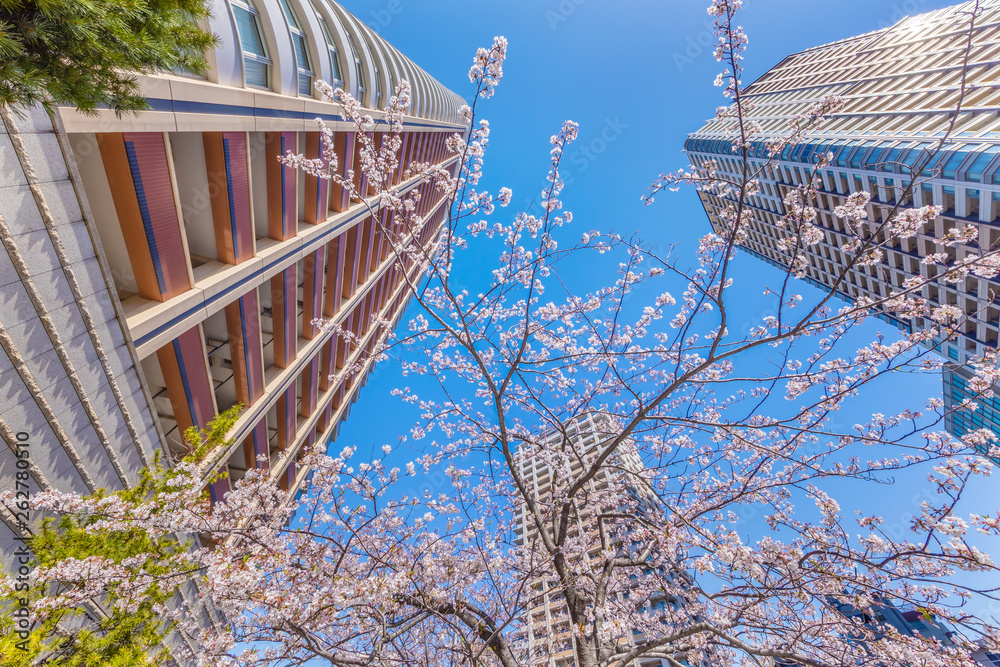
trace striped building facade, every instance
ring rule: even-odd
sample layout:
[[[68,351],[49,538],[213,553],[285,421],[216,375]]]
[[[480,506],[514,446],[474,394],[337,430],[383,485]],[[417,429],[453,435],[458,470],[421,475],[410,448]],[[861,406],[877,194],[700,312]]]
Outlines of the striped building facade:
[[[808,181],[820,153],[833,153],[833,161],[817,174],[820,181],[816,222],[825,238],[807,250],[809,264],[804,280],[851,304],[862,298],[884,299],[911,275],[930,279],[920,295],[932,305],[955,305],[969,317],[957,339],[941,342],[935,349],[955,367],[963,367],[968,358],[997,346],[1000,332],[1000,280],[972,276],[952,283],[939,277],[940,268],[922,262],[928,254],[946,252],[950,261],[1000,247],[1000,1],[979,1],[966,66],[965,59],[974,1],[904,19],[891,27],[791,54],[745,89],[744,98],[753,104],[752,120],[761,127],[746,158],[753,172],[768,163],[766,142],[788,135],[791,121],[828,95],[841,96],[846,103],[820,126],[770,160],[760,180],[761,189],[744,202],[754,213],[742,249],[761,260],[786,269],[790,256],[779,247],[781,218],[786,214],[784,195]],[[852,239],[850,224],[833,213],[849,194],[860,191],[871,194],[865,230],[871,231],[897,203],[905,207],[939,204],[944,210],[915,236],[888,247],[880,264],[848,268],[852,256],[842,250]],[[737,180],[742,174],[742,154],[733,153],[724,122],[712,119],[686,140],[685,150],[693,166],[717,165],[720,173]],[[706,188],[698,194],[713,226],[718,230],[723,210],[736,203],[733,195]],[[950,248],[936,242],[946,231],[968,225],[978,228],[978,241]],[[908,333],[934,324],[921,318],[903,319],[884,311],[878,317]],[[928,154],[951,126],[951,133],[941,152],[914,179],[909,168],[926,163]],[[973,421],[949,417],[946,426],[958,436],[967,432]],[[962,377],[946,371],[946,400],[959,394],[950,390]],[[961,96],[961,113],[954,114]],[[903,196],[913,180],[911,195]],[[962,97],[963,74],[967,86]]]
[[[646,481],[646,467],[630,439],[618,447],[576,497],[576,502],[588,511],[575,511],[569,520],[567,556],[573,567],[600,572],[605,556],[594,509],[617,497],[618,506],[606,506],[603,511],[650,517],[662,516],[663,506]],[[523,442],[516,455],[517,470],[533,499],[544,511],[558,504],[569,483],[584,473],[601,452],[601,445],[622,431],[616,418],[608,413],[588,412],[567,423],[565,433],[555,429],[543,435],[532,445]],[[517,648],[525,655],[525,664],[534,667],[577,667],[576,640],[563,588],[555,577],[540,577],[530,583],[529,599],[514,637]],[[646,616],[649,624],[666,630],[674,612],[688,603],[687,596],[678,596],[662,591],[648,599],[631,601],[642,605],[638,613]],[[514,507],[516,544],[528,554],[543,551],[535,521],[524,502],[519,500]],[[690,587],[690,574],[680,569],[669,572],[659,566],[644,573],[670,583],[672,588],[686,590]],[[532,455],[532,446],[560,452],[565,467],[557,470],[540,457]],[[637,646],[652,638],[645,631],[634,629],[617,640],[622,647]],[[658,657],[632,660],[629,667],[666,667],[668,662]],[[611,593],[615,600],[608,603],[614,608],[628,608],[627,594]],[[626,551],[635,545],[623,544],[615,540],[614,548]],[[603,529],[613,534],[616,529],[612,521]],[[585,550],[574,538],[584,535]],[[547,526],[554,535],[556,527]]]
[[[415,161],[457,166],[445,137],[466,129],[457,111],[464,102],[331,0],[212,0],[210,28],[220,39],[204,78],[169,73],[139,78],[152,110],[121,118],[106,110],[93,117],[62,107],[51,117],[39,109],[4,114],[0,137],[0,435],[5,443],[0,459],[3,489],[14,489],[19,473],[31,492],[48,489],[83,492],[129,487],[158,456],[170,464],[186,453],[182,434],[239,402],[245,407],[232,432],[232,448],[212,454],[224,476],[208,489],[217,500],[252,467],[265,468],[283,488],[298,489],[308,471],[297,463],[305,447],[334,438],[372,367],[366,356],[389,330],[377,322],[397,322],[407,303],[406,278],[415,279],[422,267],[394,259],[381,225],[395,225],[359,172],[354,181],[376,210],[349,198],[343,188],[280,165],[275,157],[289,151],[320,157],[318,116],[333,130],[341,173],[358,164],[361,140],[339,105],[322,100],[312,85],[319,78],[352,92],[377,120],[373,140],[388,129],[379,112],[401,78],[411,82],[413,102],[403,126],[402,162],[392,181],[399,192],[421,191],[418,212],[428,220],[418,241],[432,244],[446,214],[438,190],[404,176],[404,167]],[[31,530],[22,518],[0,509],[0,546],[10,569],[17,538]],[[357,345],[312,324],[318,318],[332,320],[361,339]],[[360,362],[365,370],[350,375],[346,368]],[[29,451],[28,464],[18,463],[20,450]]]

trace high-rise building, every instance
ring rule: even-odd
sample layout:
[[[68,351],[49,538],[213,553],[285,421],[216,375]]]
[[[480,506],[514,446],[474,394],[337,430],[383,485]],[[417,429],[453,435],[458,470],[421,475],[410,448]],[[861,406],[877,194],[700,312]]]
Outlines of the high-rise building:
[[[374,218],[365,204],[350,201],[343,188],[280,165],[277,156],[291,150],[319,158],[318,116],[333,130],[341,174],[357,164],[361,141],[339,105],[324,101],[312,85],[319,78],[352,92],[377,120],[400,79],[412,85],[412,104],[403,126],[402,164],[393,181],[401,193],[421,188],[419,211],[427,221],[417,241],[432,243],[444,216],[440,192],[402,173],[412,161],[457,165],[446,147],[446,136],[466,129],[458,111],[463,101],[332,0],[210,0],[211,18],[207,27],[220,38],[204,78],[180,72],[138,78],[152,109],[120,118],[107,109],[87,116],[72,108],[58,108],[52,117],[36,107],[18,115],[5,110],[0,131],[0,432],[6,446],[0,460],[2,488],[13,489],[19,472],[29,490],[52,489],[85,493],[129,487],[158,456],[169,464],[185,454],[183,433],[238,403],[246,407],[232,430],[233,448],[212,454],[229,476],[210,485],[216,500],[251,467],[263,467],[286,489],[296,489],[307,473],[296,463],[305,447],[334,437],[372,366],[366,355],[402,313],[408,298],[403,276],[423,270],[419,264],[395,262],[379,223],[392,224],[373,197]],[[0,546],[9,569],[16,539],[31,528],[16,516],[1,509]],[[312,324],[318,318],[331,319],[360,338],[358,346]],[[366,180],[357,172],[354,184],[371,196]],[[372,134],[376,143],[389,126],[379,122]],[[347,367],[365,363],[363,373],[348,374]]]
[[[605,463],[577,497],[577,509],[572,516],[565,550],[575,566],[582,571],[599,570],[602,557],[602,546],[596,516],[604,511],[651,517],[664,511],[643,478],[646,468],[634,445],[625,441]],[[621,430],[614,418],[607,413],[591,412],[583,415],[568,424],[565,433],[557,429],[545,434],[539,442],[549,455],[539,457],[530,446],[524,445],[517,454],[518,473],[529,487],[533,498],[544,508],[554,506],[559,495],[600,453],[599,445]],[[565,596],[557,580],[546,576],[531,582],[531,600],[523,618],[518,640],[527,655],[527,664],[538,667],[573,667],[577,664],[573,634]],[[684,597],[675,593],[688,587],[689,575],[684,571],[666,572],[661,571],[654,573],[659,582],[670,581],[675,592],[661,591],[641,601],[644,613],[659,623],[667,607],[676,610],[686,603]],[[515,508],[517,543],[524,550],[538,540],[538,530],[523,501]],[[641,644],[648,638],[641,629],[633,629],[620,639],[624,646]],[[660,667],[661,660],[636,660],[636,667]],[[627,539],[616,541],[616,549],[630,550]],[[605,527],[607,534],[613,534],[616,529],[610,521]],[[620,600],[625,605],[635,601]]]
[[[912,275],[931,279],[920,295],[934,305],[955,305],[970,317],[956,340],[941,342],[937,350],[959,368],[972,356],[997,345],[1000,328],[1000,280],[970,276],[955,283],[939,279],[940,268],[921,262],[930,253],[948,252],[949,259],[1000,246],[1000,91],[996,84],[1000,71],[1000,1],[981,0],[976,16],[966,68],[966,45],[975,3],[971,2],[903,19],[891,27],[791,54],[745,89],[744,99],[753,104],[752,118],[761,128],[747,159],[754,169],[768,162],[766,142],[789,134],[789,121],[829,95],[840,96],[846,102],[826,122],[777,155],[761,180],[761,191],[746,202],[754,214],[742,249],[762,260],[785,269],[789,256],[778,246],[782,233],[776,224],[786,214],[784,196],[808,180],[820,153],[833,153],[833,160],[821,171],[816,223],[824,233],[822,241],[809,248],[806,281],[851,303],[860,298],[883,299]],[[871,195],[867,220],[878,225],[912,182],[910,167],[927,162],[927,152],[951,127],[950,139],[938,156],[922,170],[903,206],[941,205],[943,213],[925,226],[917,236],[888,247],[880,264],[850,267],[844,248],[853,240],[844,220],[833,213],[851,192],[866,191]],[[714,160],[722,174],[740,176],[742,156],[733,152],[725,121],[711,120],[687,139],[685,149],[693,165],[702,166]],[[698,193],[714,228],[719,229],[721,213],[735,202],[733,195],[706,188]],[[979,241],[951,248],[935,243],[947,230],[973,225],[979,230]],[[930,325],[923,318],[904,319],[882,312],[879,317],[907,332]],[[958,417],[948,424],[963,434]],[[946,386],[956,376],[945,375]]]

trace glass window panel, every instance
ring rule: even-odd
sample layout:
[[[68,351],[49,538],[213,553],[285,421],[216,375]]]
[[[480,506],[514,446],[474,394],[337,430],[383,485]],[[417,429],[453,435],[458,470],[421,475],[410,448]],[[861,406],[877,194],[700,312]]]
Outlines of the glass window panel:
[[[242,6],[234,4],[232,5],[242,45],[243,51],[262,57],[266,57],[266,52],[264,48],[260,32],[257,16]]]
[[[856,149],[850,159],[850,166],[855,169],[861,169],[863,157],[870,147],[874,146],[877,142],[873,141],[869,141]]]
[[[325,40],[330,47],[336,48],[336,46],[328,27],[325,19],[321,16],[317,14]]]
[[[297,64],[300,69],[309,70],[311,69],[304,36],[294,32],[292,33],[293,41],[293,46],[295,51]]]
[[[282,10],[285,15],[286,19],[291,26],[297,29],[300,27],[295,16],[287,2],[287,0],[279,0]]]
[[[268,87],[268,65],[262,62],[249,59],[244,59],[244,68],[247,85],[264,88]]]
[[[335,48],[331,48],[330,52],[333,69],[333,73],[335,78],[338,82],[343,81],[343,77],[340,64],[339,52]]]
[[[850,151],[849,146],[844,146],[836,151],[835,160],[836,166],[843,167],[847,167],[847,159]]]
[[[322,16],[318,16],[323,33],[328,46],[332,65],[333,76],[337,83],[343,81],[339,53],[325,20]]]
[[[959,165],[970,155],[964,151],[957,151],[947,160],[942,171],[942,176],[945,178],[954,179]]]
[[[966,176],[966,180],[979,183],[982,177],[982,173],[1000,150],[1000,146],[994,145],[986,148],[974,161],[968,168]]]
[[[885,152],[881,160],[884,163],[882,167],[882,171],[892,171],[898,161],[902,149],[897,147],[898,148],[893,148]]]
[[[924,150],[930,147],[932,143],[926,142],[913,145],[901,161],[906,167],[912,167],[916,163],[918,159],[922,160],[926,158]]]
[[[873,149],[869,154],[865,161],[867,168],[872,169],[877,169],[879,164],[884,160],[883,156],[888,152],[887,148],[890,144],[882,144],[877,148]]]

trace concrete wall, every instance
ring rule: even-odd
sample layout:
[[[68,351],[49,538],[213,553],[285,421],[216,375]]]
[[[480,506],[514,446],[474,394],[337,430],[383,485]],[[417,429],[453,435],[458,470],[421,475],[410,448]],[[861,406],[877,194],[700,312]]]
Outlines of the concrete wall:
[[[152,463],[161,441],[135,359],[128,345],[111,276],[104,261],[68,141],[43,109],[33,108],[20,116],[5,109],[0,127],[0,439],[0,489],[15,489],[17,433],[28,440],[31,490],[52,489],[92,492],[100,488],[119,489],[136,481],[140,470]],[[14,515],[0,509],[0,550],[8,567],[14,536],[22,532]]]

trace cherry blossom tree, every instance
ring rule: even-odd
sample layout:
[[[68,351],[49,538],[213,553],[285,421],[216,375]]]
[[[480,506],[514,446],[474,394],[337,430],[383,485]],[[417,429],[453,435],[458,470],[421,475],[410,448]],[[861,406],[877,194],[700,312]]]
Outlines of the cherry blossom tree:
[[[201,664],[276,665],[548,665],[554,652],[569,647],[581,667],[617,667],[660,660],[665,665],[873,665],[970,666],[977,639],[998,643],[999,630],[974,610],[997,598],[995,564],[975,543],[1000,531],[1000,512],[967,506],[966,489],[990,471],[991,432],[947,435],[941,398],[886,415],[878,395],[892,374],[937,372],[942,365],[931,348],[963,329],[966,313],[919,297],[928,281],[997,276],[1000,260],[992,247],[958,257],[936,253],[937,279],[915,276],[887,297],[845,304],[798,281],[821,234],[816,217],[817,175],[830,156],[819,157],[810,181],[789,192],[779,234],[788,267],[779,285],[763,287],[778,303],[776,312],[741,336],[732,312],[736,275],[734,264],[753,214],[746,203],[785,146],[799,142],[843,103],[829,97],[792,122],[783,136],[765,135],[753,121],[741,82],[747,38],[735,22],[740,0],[712,0],[721,85],[728,102],[716,112],[728,125],[742,177],[727,177],[712,164],[660,176],[645,199],[682,185],[724,192],[733,201],[717,230],[704,235],[690,258],[651,248],[636,236],[600,228],[572,231],[573,216],[563,205],[562,159],[579,130],[568,120],[553,137],[541,213],[498,214],[511,200],[511,190],[485,191],[481,185],[490,130],[479,109],[499,86],[507,44],[502,37],[476,55],[469,79],[476,88],[467,134],[449,137],[453,163],[399,165],[400,133],[410,94],[402,81],[384,114],[389,130],[376,142],[373,121],[348,94],[320,84],[323,95],[342,104],[362,138],[359,165],[375,198],[338,169],[332,134],[325,125],[322,157],[282,156],[284,163],[336,182],[372,208],[396,260],[406,267],[415,314],[370,353],[376,358],[398,357],[404,376],[394,394],[421,412],[404,445],[419,452],[408,463],[388,445],[374,458],[346,445],[338,455],[318,446],[302,460],[312,469],[308,492],[297,503],[259,471],[251,471],[214,506],[202,494],[197,464],[175,473],[170,488],[141,503],[47,492],[35,498],[39,509],[89,517],[98,529],[202,536],[206,546],[180,554],[147,554],[159,573],[173,568],[179,581],[196,569],[206,595],[228,620],[227,627],[202,629],[177,612],[170,618],[199,641]],[[853,267],[877,264],[885,248],[924,229],[941,209],[908,207],[908,191],[876,221],[867,194],[860,191],[836,211],[853,233],[837,285]],[[841,504],[916,473],[934,488],[899,536],[879,513],[844,511]],[[897,631],[876,613],[889,604],[918,610],[961,631],[952,644]],[[76,561],[36,575],[80,585],[84,597],[143,573],[94,568]],[[393,175],[405,166],[405,178],[431,184],[447,206],[444,218],[417,215],[420,191],[395,189]],[[878,311],[925,322],[911,333],[865,339],[864,321]],[[556,598],[565,612],[559,636],[533,637],[530,616]],[[971,362],[975,395],[988,396],[1000,377],[996,350]],[[470,247],[498,259],[470,293]],[[746,158],[752,142],[768,141],[770,160],[756,171]],[[941,248],[975,240],[971,226],[939,238]],[[861,405],[871,417],[844,425],[837,416]],[[947,135],[926,153],[909,186],[947,143]],[[322,323],[358,346],[350,332]]]

